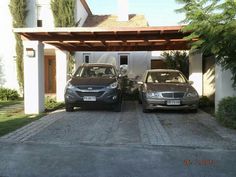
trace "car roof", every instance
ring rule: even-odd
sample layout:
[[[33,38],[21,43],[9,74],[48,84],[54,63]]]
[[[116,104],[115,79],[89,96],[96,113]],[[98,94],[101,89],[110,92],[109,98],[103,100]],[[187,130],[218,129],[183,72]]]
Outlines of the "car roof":
[[[105,66],[114,67],[114,65],[106,63],[85,63],[83,64],[81,65],[86,67],[87,66]]]
[[[169,69],[151,69],[146,71],[150,72],[181,72],[179,70]]]

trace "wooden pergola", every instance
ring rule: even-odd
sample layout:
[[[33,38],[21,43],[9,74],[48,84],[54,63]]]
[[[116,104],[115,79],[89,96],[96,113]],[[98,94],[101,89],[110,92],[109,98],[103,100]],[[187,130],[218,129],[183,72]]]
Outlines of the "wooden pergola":
[[[83,27],[69,28],[55,28],[51,29],[39,28],[26,28],[14,29],[14,33],[15,32],[21,35],[23,40],[31,40],[40,41],[46,44],[52,45],[62,50],[71,51],[145,51],[168,50],[189,50],[189,41],[183,38],[191,33],[183,33],[181,30],[182,26],[170,26],[168,27],[133,27],[125,28],[127,27],[111,28],[87,28]]]

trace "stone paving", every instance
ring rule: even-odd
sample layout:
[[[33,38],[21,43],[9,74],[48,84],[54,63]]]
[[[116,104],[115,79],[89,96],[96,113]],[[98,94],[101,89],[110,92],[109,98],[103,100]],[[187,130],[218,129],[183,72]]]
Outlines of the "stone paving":
[[[53,123],[57,120],[62,118],[65,116],[62,114],[57,112],[53,112],[55,113],[46,116],[25,126],[0,138],[0,141],[9,142],[23,142],[32,136],[36,135],[38,133]]]
[[[81,143],[102,145],[109,144],[127,144],[150,145],[161,145],[184,146],[196,147],[219,148],[236,148],[236,131],[225,128],[221,126],[209,115],[200,110],[197,114],[192,113],[174,112],[152,112],[147,114],[143,113],[140,105],[135,102],[124,102],[122,108],[122,112],[119,113],[108,110],[101,110],[97,109],[89,110],[77,110],[74,112],[68,113],[63,110],[51,114],[13,132],[0,138],[0,141],[15,142],[27,142],[53,144],[81,144]]]
[[[0,176],[7,177],[42,177],[40,176],[49,177],[53,176],[68,177],[76,177],[81,176],[92,177],[96,176],[101,177],[107,176],[111,177],[124,176],[141,177],[145,176],[152,177],[173,177],[235,177],[236,171],[235,167],[236,159],[236,131],[221,126],[209,115],[201,111],[195,114],[191,113],[164,111],[159,112],[157,110],[147,114],[142,113],[141,107],[138,103],[132,102],[124,102],[120,113],[104,110],[97,109],[89,110],[84,109],[69,113],[62,110],[52,113],[7,135],[0,138]]]

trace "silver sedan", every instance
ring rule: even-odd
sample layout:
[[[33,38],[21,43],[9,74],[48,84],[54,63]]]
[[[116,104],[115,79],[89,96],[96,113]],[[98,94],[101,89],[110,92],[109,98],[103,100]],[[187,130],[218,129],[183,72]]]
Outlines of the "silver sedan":
[[[198,111],[199,96],[196,90],[191,86],[192,82],[189,82],[186,78],[181,72],[177,70],[163,69],[157,69],[153,70],[147,70],[144,75],[142,81],[138,82],[139,86],[139,102],[142,103],[143,112],[147,112],[153,109],[161,109],[182,110],[187,109],[197,113],[197,109]]]

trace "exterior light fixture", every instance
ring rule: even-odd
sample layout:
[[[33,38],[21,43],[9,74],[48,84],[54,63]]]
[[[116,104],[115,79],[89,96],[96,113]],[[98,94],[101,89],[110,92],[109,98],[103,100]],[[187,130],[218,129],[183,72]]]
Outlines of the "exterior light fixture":
[[[31,57],[35,57],[35,50],[32,48],[26,48],[26,56]]]

